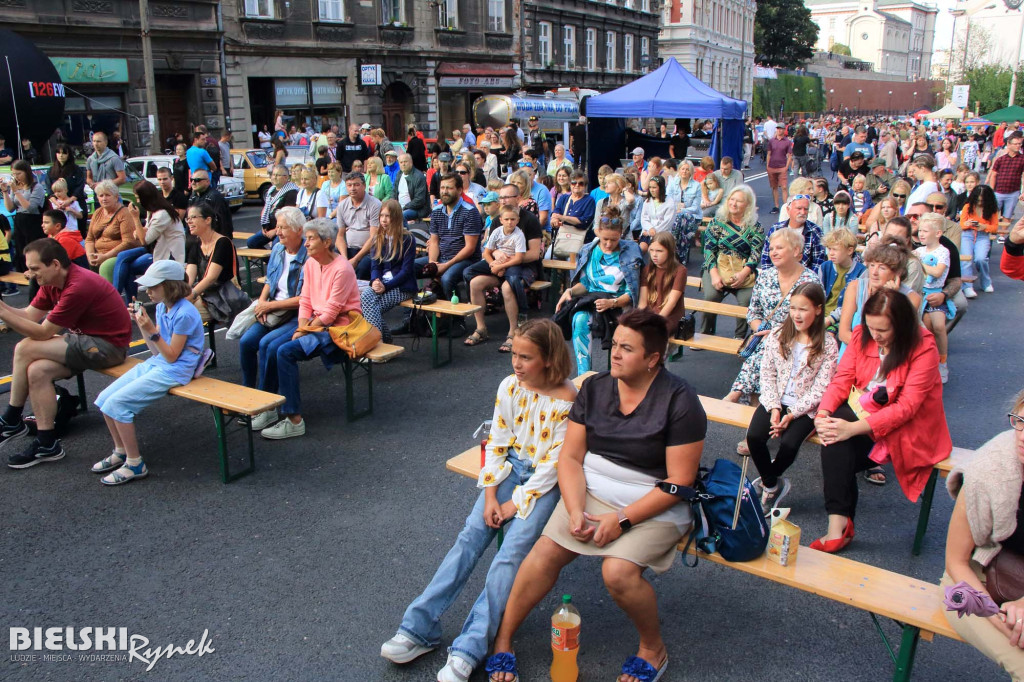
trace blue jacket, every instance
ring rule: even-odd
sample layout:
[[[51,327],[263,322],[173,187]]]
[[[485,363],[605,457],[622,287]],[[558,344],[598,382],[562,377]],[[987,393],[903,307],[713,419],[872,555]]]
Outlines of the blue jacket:
[[[414,263],[416,255],[416,244],[414,238],[407,233],[403,238],[403,253],[401,257],[388,261],[371,258],[371,269],[370,282],[380,278],[387,292],[396,288],[408,292],[417,292],[417,283],[414,273]],[[390,272],[392,276],[390,280],[385,281],[383,276],[385,272]]]
[[[643,255],[638,244],[632,240],[621,239],[619,243],[620,255],[620,262],[633,305],[636,306],[639,300],[640,286],[639,281],[642,268],[644,264]],[[594,249],[599,246],[596,240],[584,245],[579,254],[576,267],[571,274],[571,284],[578,283],[583,269],[585,268]]]
[[[304,243],[299,249],[294,260],[290,264],[287,282],[287,291],[290,298],[300,295],[303,282],[303,266],[307,259],[307,252]],[[280,279],[285,259],[285,246],[279,242],[272,247],[266,271],[266,281],[271,288],[271,299],[276,290],[277,284]]]
[[[827,299],[832,288],[836,281],[838,274],[834,265],[830,260],[827,260],[819,266],[817,273],[822,283],[825,294]],[[835,312],[841,311],[845,294],[845,290],[849,283],[855,280],[866,270],[866,266],[858,260],[854,260],[851,269],[846,273],[842,291],[839,296],[837,304],[836,311],[829,313],[838,321],[838,316]]]

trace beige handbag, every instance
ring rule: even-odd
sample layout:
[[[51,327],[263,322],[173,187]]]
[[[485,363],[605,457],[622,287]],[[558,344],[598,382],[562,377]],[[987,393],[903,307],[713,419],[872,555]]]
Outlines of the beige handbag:
[[[746,265],[746,260],[735,254],[729,253],[719,253],[716,264],[720,276],[723,281],[727,283],[732,281],[735,277]],[[753,270],[742,284],[735,288],[742,289],[751,287],[754,285],[756,277]]]

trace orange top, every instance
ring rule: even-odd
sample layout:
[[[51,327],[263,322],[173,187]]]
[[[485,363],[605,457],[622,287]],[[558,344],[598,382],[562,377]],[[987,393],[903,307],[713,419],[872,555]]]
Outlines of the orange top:
[[[960,225],[963,230],[979,230],[989,233],[996,233],[998,229],[998,223],[1000,214],[997,210],[988,221],[981,216],[973,212],[973,207],[969,205],[963,208],[960,219]],[[979,225],[976,226],[971,223],[976,220]]]

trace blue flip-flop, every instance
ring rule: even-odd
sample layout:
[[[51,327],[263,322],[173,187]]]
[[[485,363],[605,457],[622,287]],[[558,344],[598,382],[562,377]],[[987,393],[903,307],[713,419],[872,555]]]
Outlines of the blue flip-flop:
[[[662,678],[668,666],[668,656],[664,661],[659,669],[655,669],[648,661],[636,656],[632,656],[624,662],[620,675],[626,675],[634,677],[641,682],[656,682]]]
[[[500,653],[490,656],[487,660],[485,670],[488,675],[489,681],[493,673],[499,672],[512,673],[514,676],[512,682],[518,682],[519,679],[515,654],[511,653]]]

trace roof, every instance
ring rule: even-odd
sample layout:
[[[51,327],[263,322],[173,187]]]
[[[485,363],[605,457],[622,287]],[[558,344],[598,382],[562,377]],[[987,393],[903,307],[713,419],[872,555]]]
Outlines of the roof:
[[[891,21],[904,24],[911,26],[912,24],[911,22],[906,20],[887,12],[876,10],[877,14],[883,16],[887,21]]]

